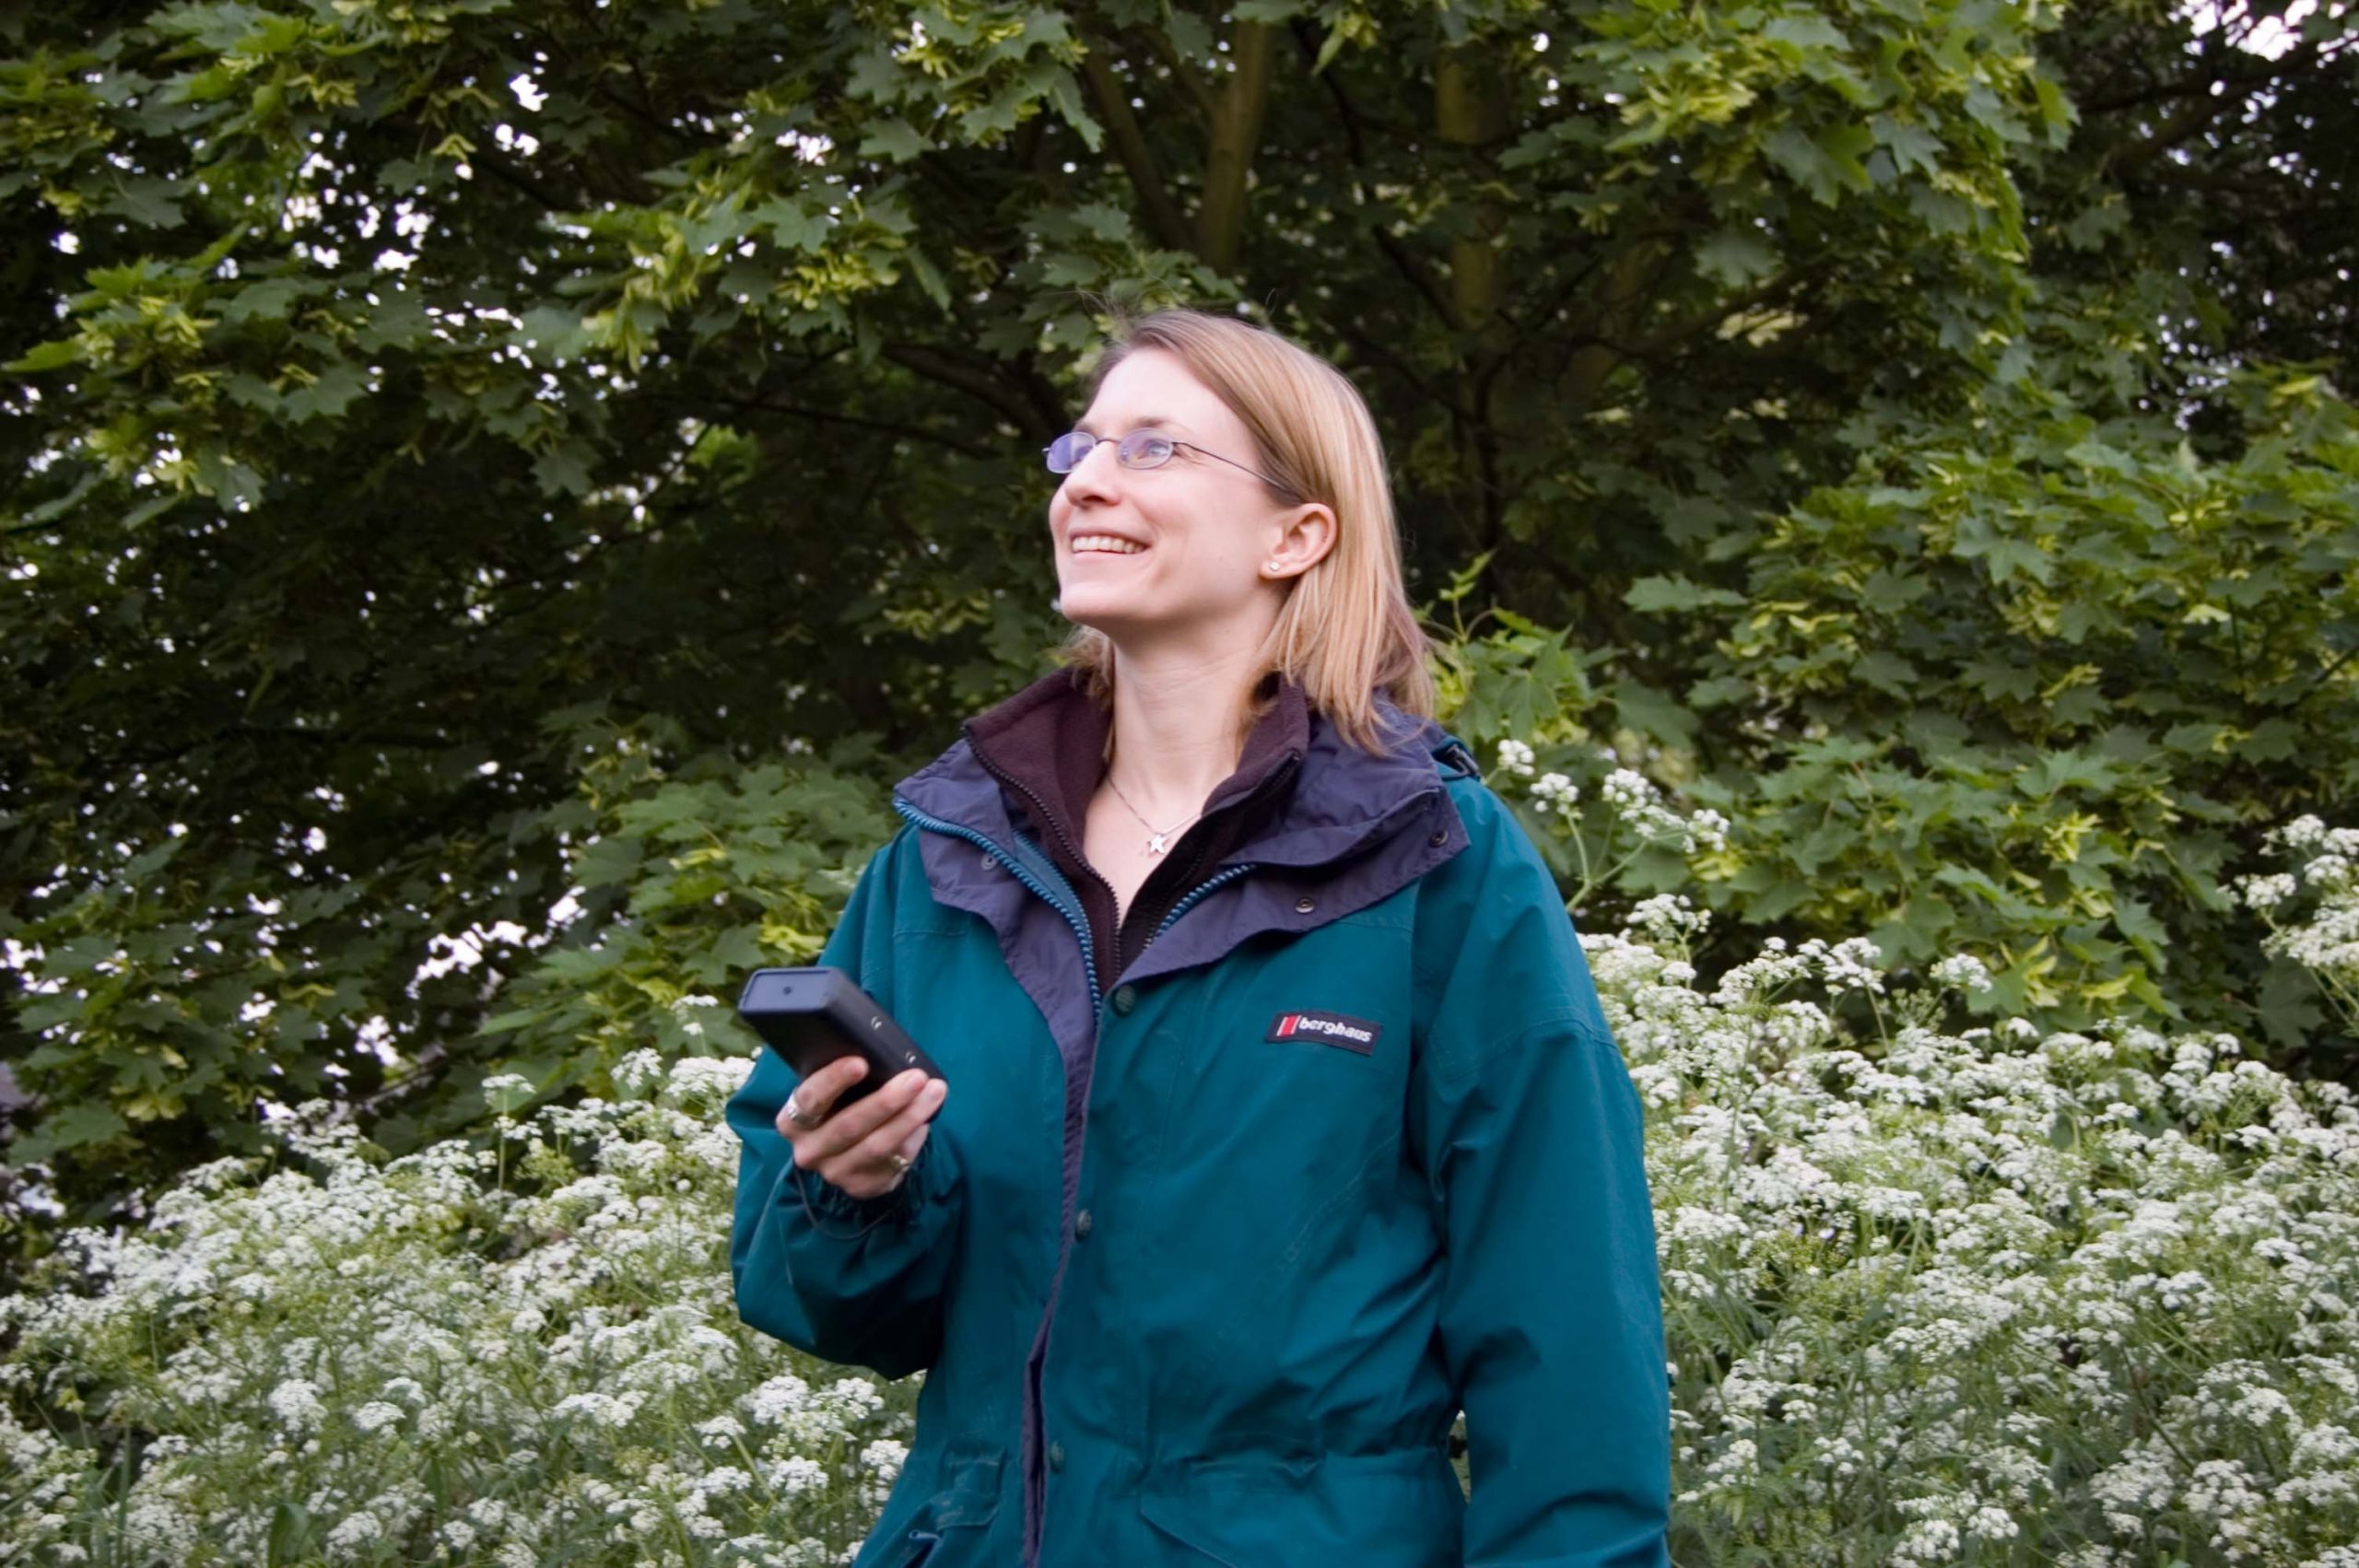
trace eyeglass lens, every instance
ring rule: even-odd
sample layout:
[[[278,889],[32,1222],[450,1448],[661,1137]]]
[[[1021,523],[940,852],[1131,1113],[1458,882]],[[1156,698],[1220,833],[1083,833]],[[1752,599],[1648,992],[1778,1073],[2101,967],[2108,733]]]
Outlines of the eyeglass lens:
[[[1135,469],[1158,467],[1169,460],[1175,446],[1169,439],[1149,430],[1135,430],[1123,437],[1116,446],[1117,460],[1123,467]],[[1099,439],[1086,432],[1075,431],[1056,438],[1045,451],[1047,467],[1051,473],[1066,474],[1078,467]]]

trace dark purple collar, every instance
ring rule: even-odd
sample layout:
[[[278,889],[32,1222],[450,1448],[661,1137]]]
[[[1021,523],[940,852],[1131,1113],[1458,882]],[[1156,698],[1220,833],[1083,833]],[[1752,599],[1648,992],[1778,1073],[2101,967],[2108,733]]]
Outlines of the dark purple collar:
[[[1347,743],[1294,682],[1280,680],[1274,704],[1250,732],[1238,767],[1208,799],[1207,811],[1254,789],[1291,757],[1300,758],[1290,787],[1254,815],[1245,841],[1229,848],[1217,863],[1243,861],[1308,867],[1344,858],[1397,827],[1406,813],[1422,807],[1441,786],[1434,752],[1448,738],[1437,722],[1411,719],[1379,696],[1377,710],[1393,738],[1389,751],[1376,755]],[[962,725],[962,737],[929,765],[900,781],[894,792],[919,812],[1008,846],[1015,829],[994,769],[1034,791],[1067,834],[1075,834],[1085,805],[1101,776],[1103,747],[1111,715],[1088,696],[1075,673],[1059,670]],[[992,767],[977,753],[985,747]]]
[[[987,771],[1015,785],[1028,808],[1036,799],[1050,827],[1079,846],[1088,805],[1104,774],[1103,759],[1111,724],[1111,711],[1089,696],[1077,672],[1060,670],[962,725],[965,739]],[[1208,797],[1198,817],[1210,818],[1228,803],[1253,791],[1290,759],[1299,763],[1309,745],[1309,708],[1299,685],[1273,675],[1265,680],[1262,695],[1270,698],[1268,708],[1250,731],[1237,768]]]

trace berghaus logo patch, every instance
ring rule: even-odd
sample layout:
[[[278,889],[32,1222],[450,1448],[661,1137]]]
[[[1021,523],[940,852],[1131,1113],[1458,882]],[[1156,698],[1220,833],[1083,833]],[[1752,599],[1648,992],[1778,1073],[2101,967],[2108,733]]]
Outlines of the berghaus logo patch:
[[[1264,1041],[1316,1041],[1340,1047],[1363,1055],[1372,1054],[1381,1035],[1381,1024],[1333,1012],[1305,1011],[1280,1013],[1273,1022]]]

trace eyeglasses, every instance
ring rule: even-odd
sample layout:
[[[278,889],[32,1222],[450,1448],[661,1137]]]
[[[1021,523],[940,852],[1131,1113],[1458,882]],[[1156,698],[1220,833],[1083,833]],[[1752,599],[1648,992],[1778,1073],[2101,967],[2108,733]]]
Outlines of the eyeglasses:
[[[1117,461],[1124,469],[1149,470],[1166,465],[1176,451],[1183,448],[1251,474],[1282,494],[1293,495],[1294,486],[1190,442],[1179,440],[1148,428],[1130,432],[1114,444]],[[1078,468],[1101,438],[1078,430],[1059,437],[1043,450],[1049,472],[1064,475]]]

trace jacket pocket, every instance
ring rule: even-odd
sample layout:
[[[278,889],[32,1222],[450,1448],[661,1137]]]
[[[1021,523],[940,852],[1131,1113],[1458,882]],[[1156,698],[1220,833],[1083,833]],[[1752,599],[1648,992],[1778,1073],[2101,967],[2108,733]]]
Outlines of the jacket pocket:
[[[953,1456],[945,1461],[945,1485],[893,1527],[877,1530],[855,1559],[858,1568],[971,1568],[981,1563],[984,1540],[998,1508],[1003,1457],[997,1452],[984,1455]]]
[[[1160,1469],[1146,1476],[1140,1497],[1141,1514],[1155,1529],[1187,1550],[1172,1562],[1227,1568],[1282,1568],[1309,1563],[1350,1563],[1355,1568],[1460,1568],[1464,1494],[1442,1449],[1431,1448],[1361,1456],[1327,1455],[1314,1460],[1289,1461],[1273,1457],[1233,1457]]]

